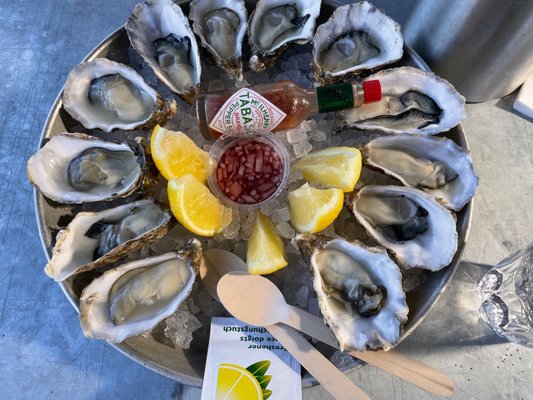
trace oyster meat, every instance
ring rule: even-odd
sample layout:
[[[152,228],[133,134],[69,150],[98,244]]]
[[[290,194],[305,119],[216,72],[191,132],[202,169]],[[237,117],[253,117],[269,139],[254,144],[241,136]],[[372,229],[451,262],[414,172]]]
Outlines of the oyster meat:
[[[172,315],[191,292],[201,258],[201,246],[198,240],[192,239],[181,250],[146,259],[131,262],[110,270],[94,280],[83,290],[80,300],[80,320],[83,331],[86,337],[106,340],[116,343],[122,342],[129,337],[150,331],[162,320]]]
[[[466,115],[465,110],[465,99],[454,88],[450,83],[430,72],[423,71],[412,67],[400,67],[381,71],[366,78],[379,80],[382,88],[382,99],[377,102],[365,104],[358,108],[339,112],[340,124],[342,128],[354,128],[382,131],[388,133],[402,133],[430,135],[446,131],[454,127],[462,121]]]
[[[75,119],[82,123],[85,128],[90,129],[97,128],[109,132],[115,129],[127,130],[149,128],[166,121],[176,112],[177,106],[174,100],[166,102],[144,81],[142,77],[129,66],[102,58],[97,59],[77,65],[70,73],[65,86],[62,99],[65,110]]]
[[[199,93],[201,76],[201,66],[197,42],[186,17],[179,6],[170,0],[148,0],[143,3],[138,4],[126,24],[126,31],[133,47],[153,69],[158,78],[174,92],[191,104]]]
[[[248,30],[249,40],[253,53],[249,63],[252,70],[260,71],[272,65],[276,59],[285,49],[291,43],[305,44],[312,39],[316,24],[316,19],[320,12],[321,1],[295,0],[291,1],[283,0],[260,0],[250,18]]]
[[[217,64],[230,76],[238,80],[242,80],[242,45],[244,36],[246,32],[248,16],[244,1],[240,0],[193,0],[191,3],[189,17],[193,22],[193,30],[200,39],[202,44],[211,54]]]
[[[135,142],[118,143],[79,133],[63,133],[54,136],[35,154],[28,160],[28,176],[33,185],[45,196],[60,203],[81,203],[115,199],[128,196],[141,186],[144,173],[145,160],[143,148]]]
[[[358,242],[350,242],[340,238],[330,238],[305,234],[297,236],[296,241],[313,274],[313,286],[317,294],[320,308],[325,320],[337,337],[341,350],[354,349],[359,351],[382,348],[387,350],[395,346],[399,340],[401,328],[407,319],[408,311],[405,295],[402,289],[402,278],[399,268],[390,258],[384,249],[367,247]]]
[[[380,10],[365,1],[338,7],[327,22],[319,26],[313,39],[314,46],[312,66],[316,80],[324,84],[347,79],[357,75],[364,71],[370,70],[399,60],[403,54],[403,40],[400,26]]]
[[[346,197],[346,203],[353,213],[358,221],[379,244],[391,251],[401,265],[407,269],[417,267],[435,271],[442,269],[450,263],[456,250],[458,241],[455,220],[450,211],[440,205],[427,194],[417,189],[399,186],[388,186],[368,185]]]
[[[423,190],[435,198],[439,203],[448,208],[457,211],[461,209],[474,196],[478,181],[469,154],[450,139],[427,136],[403,134],[399,135],[383,136],[371,141],[361,150],[366,164],[382,169],[385,173],[398,179],[405,185]]]
[[[111,263],[129,254],[142,246],[163,236],[168,230],[171,220],[170,213],[157,205],[150,199],[144,199],[99,212],[84,212],[78,213],[65,229],[59,232],[52,256],[45,269],[46,274],[57,281],[62,281],[72,275]]]

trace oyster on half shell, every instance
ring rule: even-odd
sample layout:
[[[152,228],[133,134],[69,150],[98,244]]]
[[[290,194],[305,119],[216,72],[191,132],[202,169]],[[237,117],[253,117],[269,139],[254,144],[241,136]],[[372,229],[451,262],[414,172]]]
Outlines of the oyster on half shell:
[[[384,185],[368,185],[357,191],[353,192],[345,198],[346,205],[350,208],[358,221],[379,244],[391,251],[400,264],[407,269],[417,267],[437,271],[450,264],[457,249],[458,241],[455,219],[451,212],[439,204],[429,195],[417,189],[400,186]]]
[[[151,128],[157,124],[161,124],[167,121],[178,109],[175,100],[164,101],[143,79],[138,73],[129,66],[103,58],[98,58],[91,61],[81,63],[74,68],[69,75],[62,96],[63,106],[70,115],[88,129],[101,129],[107,132],[117,129],[129,130]]]
[[[193,30],[200,39],[202,44],[211,54],[218,65],[230,76],[238,80],[242,80],[242,69],[243,65],[242,56],[242,45],[247,26],[248,14],[243,0],[193,0],[191,3],[189,17],[193,22]]]
[[[358,242],[350,242],[341,238],[329,238],[306,234],[297,236],[296,240],[304,258],[310,266],[313,276],[313,286],[317,294],[320,308],[325,320],[337,337],[341,350],[354,349],[360,351],[382,348],[387,350],[395,346],[399,339],[402,325],[407,321],[408,310],[405,294],[402,288],[402,277],[399,268],[390,258],[384,249],[367,247]]]
[[[388,133],[403,133],[427,135],[431,135],[446,131],[458,125],[465,118],[465,100],[450,83],[430,72],[423,71],[412,67],[399,67],[381,71],[368,77],[368,80],[379,80],[382,88],[382,97],[380,101],[362,105],[360,108],[340,111],[337,115],[340,120],[341,128],[353,128],[382,131]]]
[[[429,194],[445,207],[456,211],[460,210],[474,196],[478,181],[469,154],[450,139],[428,136],[403,134],[378,137],[371,141],[361,150],[366,164],[380,169],[399,180],[405,185],[420,189]]]
[[[179,6],[170,0],[148,0],[143,3],[137,5],[127,22],[125,27],[132,46],[152,68],[157,76],[162,81],[174,92],[192,105],[200,90],[201,70],[201,65],[198,46],[193,32],[186,17]]]
[[[380,10],[365,1],[338,7],[327,22],[319,26],[313,39],[314,46],[312,66],[316,80],[324,84],[347,79],[369,70],[391,63],[400,59],[403,53],[403,40],[400,26]]]
[[[145,156],[142,147],[135,142],[121,143],[103,140],[96,137],[78,133],[64,133],[54,136],[28,160],[28,176],[33,185],[45,196],[57,202],[72,204],[110,200],[128,196],[140,187],[143,181],[145,164]]]
[[[80,300],[80,321],[85,337],[107,340],[117,344],[130,337],[150,331],[162,320],[172,315],[191,292],[199,267],[202,254],[200,242],[196,239],[192,239],[179,251],[127,263],[110,270],[94,280],[83,290]]]
[[[252,55],[249,62],[252,71],[261,71],[273,64],[290,43],[304,44],[312,40],[316,24],[316,19],[320,12],[321,0],[291,0],[260,0],[250,18],[248,29],[249,42],[252,49]]]
[[[108,264],[124,257],[144,245],[161,237],[168,231],[171,220],[170,213],[159,206],[151,199],[144,199],[99,212],[84,212],[78,213],[65,229],[58,233],[57,240],[52,253],[52,257],[46,266],[45,273],[57,281],[62,281],[72,275]]]

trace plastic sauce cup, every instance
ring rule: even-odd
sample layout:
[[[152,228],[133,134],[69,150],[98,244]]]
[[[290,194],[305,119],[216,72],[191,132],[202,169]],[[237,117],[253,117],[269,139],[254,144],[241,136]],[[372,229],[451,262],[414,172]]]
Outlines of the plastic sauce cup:
[[[290,169],[290,162],[288,153],[282,142],[272,133],[264,131],[221,137],[212,146],[210,154],[216,164],[208,180],[208,184],[213,193],[228,206],[250,208],[259,207],[278,196],[286,185]]]

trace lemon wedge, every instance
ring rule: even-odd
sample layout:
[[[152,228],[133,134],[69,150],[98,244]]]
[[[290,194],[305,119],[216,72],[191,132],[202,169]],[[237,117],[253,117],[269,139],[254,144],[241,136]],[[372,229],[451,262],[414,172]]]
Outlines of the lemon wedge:
[[[312,183],[317,183],[329,188],[335,188],[340,189],[344,192],[352,192],[360,176],[362,165],[362,158],[359,150],[351,147],[331,147],[311,153],[301,159],[294,165],[294,169],[301,172],[305,180]]]
[[[192,175],[188,174],[180,178],[171,178],[168,183],[167,191],[171,209],[175,217],[185,228],[194,233],[201,236],[212,236],[219,232],[231,222],[232,218],[232,214],[231,209],[226,207],[210,192],[208,188]]]
[[[291,223],[296,230],[301,233],[315,233],[324,229],[332,223],[337,217],[342,209],[344,198],[344,192],[340,189],[318,189],[311,187],[306,183],[301,187],[289,193],[288,198],[291,217]]]
[[[158,125],[153,129],[150,142],[152,157],[160,173],[168,180],[172,178],[178,178],[188,174],[195,176],[200,182],[205,183],[213,164],[212,160],[208,153],[199,148],[185,133],[168,130]]]
[[[222,363],[219,367],[218,373],[215,400],[263,400],[263,392],[261,387],[255,376],[247,370],[238,365],[227,363]]]
[[[263,214],[259,212],[254,221],[252,229],[252,233],[248,242],[246,262],[248,270],[251,274],[268,274],[276,271],[284,267],[288,264],[284,253],[284,244],[275,227],[271,220]]]

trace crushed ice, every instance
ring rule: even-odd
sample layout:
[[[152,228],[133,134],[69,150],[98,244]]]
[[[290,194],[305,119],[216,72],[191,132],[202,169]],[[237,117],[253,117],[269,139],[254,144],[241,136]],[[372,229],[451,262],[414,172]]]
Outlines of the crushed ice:
[[[164,331],[165,335],[176,345],[184,349],[188,349],[193,339],[193,332],[202,327],[202,323],[193,315],[188,311],[187,307],[182,305],[175,314],[166,319],[166,325]]]
[[[291,171],[287,186],[280,196],[262,206],[259,211],[271,218],[278,232],[285,240],[290,267],[286,268],[268,276],[282,291],[288,302],[308,311],[317,316],[321,315],[316,295],[313,289],[311,275],[300,254],[294,238],[297,234],[291,225],[287,197],[289,191],[301,186],[303,178],[300,172]],[[309,66],[311,62],[312,45],[294,46],[280,58],[273,68],[257,73],[245,69],[242,81],[234,81],[224,74],[212,63],[203,63],[203,90],[214,91],[238,88],[288,79],[300,86],[309,89],[314,86]],[[330,113],[315,116],[296,127],[287,131],[277,132],[276,135],[286,147],[292,163],[315,150],[341,145],[357,146],[368,140],[368,134],[362,135],[353,131],[334,133],[334,115]],[[209,324],[210,317],[224,314],[224,307],[212,298],[200,284],[196,285],[191,295],[175,314],[166,320],[165,334],[178,346],[188,349],[194,334],[198,338]],[[223,248],[243,258],[246,254],[247,241],[251,235],[253,222],[258,210],[240,210],[233,213],[234,219],[221,233],[212,238],[201,238],[204,249],[215,248]],[[178,113],[164,126],[169,129],[185,132],[193,141],[205,151],[210,152],[212,144],[204,140],[198,128],[194,106],[189,105],[174,96],[179,104]],[[144,257],[152,252],[158,254],[174,250],[184,244],[186,240],[194,236],[177,223],[165,236],[142,249]],[[343,210],[334,227],[323,233],[344,235],[354,230],[356,225],[348,210]],[[145,68],[142,60],[135,59],[136,67],[152,86],[164,91],[165,97],[173,96],[155,77],[149,68]],[[419,276],[411,276],[403,283],[409,288],[421,280]]]

